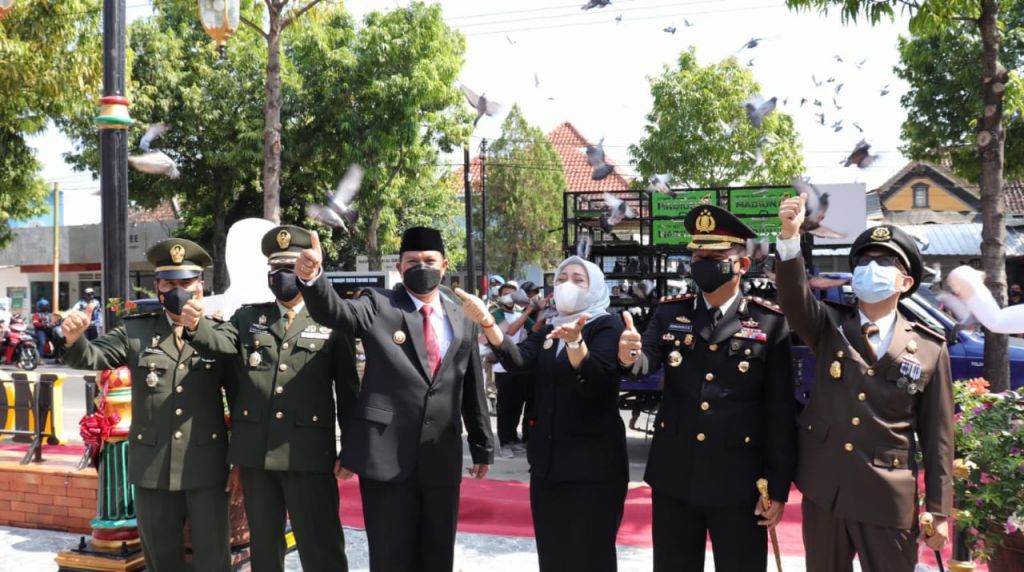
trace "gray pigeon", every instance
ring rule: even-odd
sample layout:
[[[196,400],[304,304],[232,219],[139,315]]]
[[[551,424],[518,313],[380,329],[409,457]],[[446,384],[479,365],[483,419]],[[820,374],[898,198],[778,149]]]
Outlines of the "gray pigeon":
[[[593,8],[602,8],[607,6],[611,4],[611,0],[587,0],[589,1],[580,8],[583,10],[589,10]]]
[[[535,88],[540,88],[540,83],[539,76],[537,72],[535,72],[534,77]]]
[[[843,63],[844,60],[843,59],[840,55],[837,54],[832,57],[839,63]]]
[[[506,39],[509,44],[512,45],[516,45],[517,42],[512,39],[508,34],[505,34]]]
[[[813,73],[812,76],[812,81],[816,87],[820,87],[821,86],[823,82],[816,79],[816,77]]]
[[[596,145],[586,144],[585,152],[588,163],[593,169],[592,176],[592,180],[602,180],[608,176],[614,171],[614,167],[606,163],[603,147],[603,143],[604,137]]]
[[[591,234],[584,229],[577,238],[577,242],[576,255],[585,260],[590,260],[590,256],[593,243],[593,238]]]
[[[834,132],[838,132],[842,130],[843,128],[843,120],[838,120],[832,124],[832,128]]]
[[[608,211],[599,218],[599,223],[605,232],[611,232],[615,225],[627,218],[629,219],[636,218],[637,214],[629,205],[626,201],[618,198],[608,193],[603,193],[603,199]]]
[[[473,90],[460,83],[460,88],[464,94],[468,103],[476,110],[477,114],[473,123],[474,127],[484,115],[493,116],[501,111],[501,104],[488,100],[484,94],[477,95]]]
[[[805,206],[806,211],[804,220],[800,230],[822,238],[845,238],[847,235],[826,227],[821,224],[827,213],[829,205],[829,193],[820,191],[816,186],[800,178],[795,178],[792,184],[797,194],[807,194]]]
[[[862,59],[862,60],[856,63],[855,65],[857,68],[858,69],[862,69],[863,65],[865,64],[867,60],[866,59]]]
[[[825,124],[825,117],[824,113],[815,113],[816,118],[817,117],[820,124],[823,125]]]
[[[157,123],[150,126],[140,140],[139,149],[144,152],[139,155],[133,155],[128,157],[129,164],[137,170],[144,173],[156,175],[165,176],[171,179],[176,179],[180,177],[180,173],[174,160],[163,152],[151,150],[151,143],[170,128],[164,123]]]
[[[341,229],[350,234],[354,224],[358,221],[359,215],[357,211],[350,206],[361,185],[363,174],[362,168],[357,165],[352,165],[345,174],[334,192],[326,197],[326,205],[312,204],[306,206],[306,212],[309,217],[325,225]]]
[[[752,49],[757,47],[761,41],[762,41],[766,38],[752,38],[742,45],[737,52],[741,51],[744,49]]]
[[[858,122],[853,122],[852,125],[861,133],[863,133],[864,129],[860,126]]]
[[[670,188],[672,177],[668,172],[663,174],[654,174],[649,177],[648,182],[649,185],[647,189],[649,192],[666,194],[672,197],[675,197],[677,193]]]
[[[756,95],[745,101],[744,108],[748,119],[755,128],[760,129],[763,123],[764,117],[774,111],[776,106],[777,100],[776,96],[766,100],[760,95]]]
[[[746,64],[746,67],[753,67],[754,65],[755,58],[751,58]]]
[[[890,93],[889,84],[886,84],[880,87],[880,96],[885,96],[889,94]]]
[[[690,21],[688,19],[684,18],[684,23],[685,27],[692,27],[694,24]]]
[[[836,86],[834,91],[837,96],[845,84],[844,83],[838,83]]]
[[[840,106],[838,102],[836,97],[833,96],[832,100],[833,102],[834,107],[838,110],[842,110],[843,108],[844,107]]]
[[[672,26],[668,26],[663,29],[664,32],[674,35],[676,33],[677,29],[676,27]]]
[[[620,14],[615,17],[615,20],[617,24],[618,24],[622,22],[623,16]]]
[[[846,159],[842,162],[844,167],[855,165],[859,168],[865,168],[871,165],[877,159],[877,155],[871,155],[869,152],[871,145],[866,142],[863,138],[861,141],[857,143],[854,149]]]

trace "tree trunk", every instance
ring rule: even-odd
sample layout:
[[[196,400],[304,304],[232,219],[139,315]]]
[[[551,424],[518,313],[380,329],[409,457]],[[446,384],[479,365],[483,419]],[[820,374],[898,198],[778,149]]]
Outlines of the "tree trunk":
[[[220,294],[225,292],[230,283],[226,262],[226,196],[226,191],[223,185],[218,185],[214,197],[215,204],[214,208],[213,253],[214,266],[213,283],[213,293]]]
[[[264,129],[264,151],[263,164],[264,202],[263,217],[277,224],[280,224],[280,197],[281,147],[281,81],[280,44],[283,25],[281,7],[272,2],[268,2],[269,26],[267,37],[268,51],[266,75],[264,111],[265,124]]]
[[[1000,34],[997,25],[999,10],[999,0],[981,0],[981,16],[978,21],[982,39],[983,97],[984,109],[977,138],[980,167],[980,187],[983,225],[982,234],[982,268],[986,275],[986,284],[1000,305],[1006,305],[1005,253],[1004,249],[1005,235],[1004,211],[1002,187],[1004,135],[1002,129],[1003,93],[1007,79],[1007,72],[998,61]],[[986,330],[983,373],[994,393],[1009,388],[1008,339],[1006,335],[997,335]]]
[[[368,226],[366,243],[367,245],[368,267],[370,271],[382,271],[382,263],[381,252],[378,239],[378,233],[380,226],[380,209],[375,209]]]

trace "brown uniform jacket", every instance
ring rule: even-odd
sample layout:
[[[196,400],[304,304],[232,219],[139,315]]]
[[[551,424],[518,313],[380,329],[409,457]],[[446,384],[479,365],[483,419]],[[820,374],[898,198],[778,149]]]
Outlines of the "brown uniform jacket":
[[[911,529],[916,523],[917,475],[917,446],[921,448],[925,473],[926,511],[947,516],[952,502],[953,417],[954,410],[949,356],[944,337],[897,314],[893,335],[886,354],[873,363],[867,362],[857,307],[842,308],[824,305],[814,298],[806,282],[803,259],[799,257],[778,263],[778,300],[792,329],[804,340],[816,356],[814,386],[808,403],[800,418],[797,485],[806,497],[840,517],[888,528]],[[915,393],[906,388],[916,383]]]

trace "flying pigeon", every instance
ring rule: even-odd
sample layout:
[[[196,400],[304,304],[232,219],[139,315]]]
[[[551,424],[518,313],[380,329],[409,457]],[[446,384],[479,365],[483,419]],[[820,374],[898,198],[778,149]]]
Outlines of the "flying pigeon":
[[[840,83],[836,85],[835,90],[834,90],[836,95],[838,95],[844,85],[844,83]]]
[[[864,129],[860,126],[858,122],[853,122],[852,125],[861,133],[863,133]]]
[[[825,80],[827,84],[828,83],[833,83],[836,81],[835,77],[830,77]]]
[[[835,96],[832,99],[834,107],[838,110],[842,110],[843,108],[844,107],[840,106]]]
[[[822,101],[816,98],[813,102],[813,105],[817,107],[822,107]]]
[[[535,88],[539,88],[540,87],[540,83],[539,76],[537,72],[534,73],[534,78]]]
[[[493,116],[501,111],[501,106],[498,102],[489,101],[483,93],[479,95],[465,85],[460,84],[460,87],[465,96],[468,103],[476,110],[477,114],[473,123],[474,127],[484,115]]]
[[[829,205],[829,193],[820,191],[816,186],[800,178],[794,178],[793,186],[797,194],[807,194],[805,206],[806,212],[804,221],[800,230],[822,238],[845,238],[846,234],[826,227],[821,224],[827,213]]]
[[[808,98],[802,97],[801,96],[800,107],[803,107],[806,103]]]
[[[752,38],[742,45],[737,52],[741,51],[744,49],[751,49],[756,48],[759,44],[765,38]]]
[[[889,84],[886,84],[880,87],[880,96],[885,96],[889,94],[890,93]]]
[[[614,18],[617,24],[621,23],[623,18],[624,17],[620,14]]]
[[[668,26],[663,29],[664,32],[674,35],[676,33],[677,29],[676,27],[672,26]]]
[[[841,120],[838,120],[832,124],[832,128],[834,132],[838,132],[842,130],[843,128],[843,120],[839,119]]]
[[[692,27],[693,25],[693,23],[688,20],[689,19],[684,18],[684,23],[685,27]]]
[[[751,58],[746,64],[746,67],[753,67],[754,65],[755,58]]]
[[[599,218],[599,223],[602,229],[606,232],[611,232],[614,226],[626,218],[630,219],[638,217],[636,213],[627,202],[608,193],[603,193],[603,199],[608,211]]]
[[[150,126],[140,140],[139,149],[144,152],[139,155],[128,156],[128,161],[138,171],[149,174],[165,176],[171,179],[176,179],[180,177],[180,173],[174,160],[160,150],[152,151],[150,147],[152,142],[169,129],[165,123],[157,123]]]
[[[587,0],[589,1],[580,8],[583,10],[589,10],[593,8],[602,8],[607,6],[611,4],[611,0]]]
[[[516,45],[517,42],[512,39],[508,34],[505,34],[506,39],[509,44],[512,45]]]
[[[748,99],[744,104],[745,111],[749,120],[754,127],[760,129],[762,125],[764,118],[774,110],[776,106],[777,98],[775,97],[766,100],[759,94]]]
[[[584,229],[580,234],[577,241],[576,255],[585,260],[590,260],[590,256],[593,242],[593,238],[591,234]]]
[[[862,59],[862,60],[858,62],[855,64],[858,69],[862,69],[863,65],[865,64],[867,60],[866,59]]]
[[[606,163],[603,147],[603,137],[596,146],[588,143],[585,149],[585,153],[587,158],[588,164],[593,168],[592,177],[593,180],[602,180],[608,176],[614,171],[614,167]]]
[[[820,124],[823,125],[825,124],[825,117],[824,113],[815,113],[815,115],[818,119]]]
[[[823,82],[816,79],[816,77],[813,73],[812,76],[812,81],[816,87],[820,87],[821,86]]]
[[[326,198],[326,205],[313,204],[307,205],[306,212],[309,217],[325,225],[341,229],[350,234],[354,224],[358,221],[359,215],[357,211],[350,206],[361,185],[363,174],[362,168],[357,165],[352,165],[343,177],[332,194],[328,194]]]
[[[844,167],[855,165],[859,168],[865,168],[871,165],[877,159],[877,155],[871,155],[869,152],[871,145],[867,143],[863,138],[855,147],[848,157],[842,162]]]
[[[663,174],[652,174],[648,180],[649,185],[647,189],[649,192],[666,194],[672,197],[676,197],[676,192],[670,188],[672,177],[668,172]]]
[[[844,60],[843,59],[840,55],[837,54],[832,57],[839,63],[843,63]]]

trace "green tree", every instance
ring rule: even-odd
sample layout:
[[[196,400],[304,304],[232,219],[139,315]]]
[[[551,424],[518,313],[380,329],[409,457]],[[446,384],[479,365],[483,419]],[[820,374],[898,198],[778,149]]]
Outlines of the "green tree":
[[[95,115],[96,99],[89,94],[98,93],[101,78],[100,57],[101,43],[95,31],[99,26],[100,0],[76,0],[46,1],[21,1],[0,24],[0,190],[0,248],[14,237],[8,221],[28,218],[46,212],[47,187],[39,175],[40,165],[26,139],[44,131],[50,122],[76,110],[88,109]]]
[[[696,50],[692,47],[680,54],[675,66],[665,66],[661,75],[649,78],[653,104],[643,138],[628,149],[640,175],[645,179],[654,173],[671,173],[674,186],[715,187],[737,184],[786,184],[803,173],[801,147],[791,117],[776,111],[766,116],[760,130],[747,120],[744,102],[762,91],[751,72],[732,58],[704,66],[697,61]]]
[[[1001,304],[1006,303],[1005,243],[1006,235],[1003,207],[1004,150],[1007,134],[1003,124],[1004,106],[1008,92],[1016,100],[1021,89],[1019,76],[1010,73],[1002,60],[1006,58],[1004,42],[1006,35],[1021,35],[1020,27],[1005,33],[1008,21],[999,19],[1004,12],[1012,14],[1020,0],[786,0],[788,6],[795,9],[817,9],[823,13],[835,6],[845,21],[854,21],[864,16],[873,24],[884,18],[892,18],[897,7],[911,12],[910,31],[916,35],[940,34],[967,24],[978,46],[964,46],[978,55],[972,74],[976,82],[972,90],[977,94],[967,102],[967,112],[975,112],[974,119],[966,122],[961,114],[950,114],[945,117],[966,135],[961,142],[973,146],[978,167],[976,172],[981,193],[982,219],[982,269],[986,274],[986,284]],[[1008,337],[986,332],[983,371],[993,390],[1000,391],[1009,388]],[[956,106],[955,98],[948,98],[938,104]],[[912,136],[916,135],[915,122],[906,131]],[[953,158],[963,160],[964,153],[950,153]],[[934,155],[941,155],[942,148],[928,151]],[[959,69],[952,73],[965,73]]]
[[[542,131],[528,123],[517,105],[513,105],[502,126],[502,134],[490,147],[487,159],[487,184],[488,204],[487,221],[488,265],[494,271],[510,278],[519,275],[526,264],[550,266],[560,261],[561,247],[560,234],[555,232],[561,225],[562,196],[569,190],[564,178],[561,158]]]

